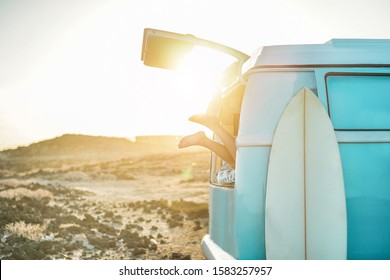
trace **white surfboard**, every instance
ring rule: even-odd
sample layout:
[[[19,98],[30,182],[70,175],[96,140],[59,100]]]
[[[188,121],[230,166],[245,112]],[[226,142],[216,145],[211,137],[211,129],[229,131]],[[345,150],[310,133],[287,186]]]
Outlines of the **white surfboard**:
[[[271,150],[267,181],[265,224],[266,250],[267,259],[347,259],[347,227],[344,183],[340,156],[336,137],[330,120],[322,105],[313,92],[308,89],[304,88],[294,96],[284,111],[276,129]]]

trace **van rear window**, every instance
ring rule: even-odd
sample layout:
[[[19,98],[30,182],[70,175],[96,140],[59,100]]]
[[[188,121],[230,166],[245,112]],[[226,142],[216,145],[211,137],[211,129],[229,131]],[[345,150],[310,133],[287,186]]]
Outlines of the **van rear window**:
[[[326,77],[327,94],[329,115],[336,130],[390,130],[390,74],[344,73],[328,73]]]

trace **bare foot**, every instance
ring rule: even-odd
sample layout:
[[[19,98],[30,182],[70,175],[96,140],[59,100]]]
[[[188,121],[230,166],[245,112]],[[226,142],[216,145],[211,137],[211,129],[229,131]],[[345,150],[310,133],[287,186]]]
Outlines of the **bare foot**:
[[[197,133],[183,137],[180,141],[178,145],[179,148],[185,148],[190,146],[201,145],[206,136],[204,132],[197,132]]]
[[[190,117],[189,120],[193,122],[198,123],[207,127],[211,129],[211,130],[215,129],[216,126],[219,126],[219,120],[217,117],[209,115],[203,114],[197,114]]]

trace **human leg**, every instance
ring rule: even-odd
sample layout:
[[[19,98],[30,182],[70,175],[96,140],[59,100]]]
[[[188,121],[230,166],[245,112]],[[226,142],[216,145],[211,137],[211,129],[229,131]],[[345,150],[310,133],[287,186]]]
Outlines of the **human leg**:
[[[200,146],[204,147],[208,149],[214,153],[224,161],[234,168],[235,166],[235,160],[225,146],[222,144],[212,140],[207,137],[204,132],[199,132],[194,134],[183,137],[180,141],[178,146],[179,148],[183,148],[193,146]]]
[[[189,120],[203,125],[207,127],[211,130],[218,136],[225,146],[227,151],[233,159],[235,162],[236,154],[236,145],[235,138],[224,129],[220,124],[218,118],[213,116],[203,114],[199,114],[193,116],[189,118]]]

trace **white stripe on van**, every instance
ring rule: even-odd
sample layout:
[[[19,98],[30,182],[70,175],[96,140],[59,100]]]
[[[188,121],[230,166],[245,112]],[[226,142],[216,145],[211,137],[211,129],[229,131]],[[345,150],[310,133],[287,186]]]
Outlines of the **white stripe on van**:
[[[339,143],[386,143],[386,142],[390,143],[390,131],[336,131],[336,136]]]
[[[390,143],[390,131],[335,131],[338,143]],[[241,135],[236,138],[236,143],[237,147],[268,147],[272,146],[273,139],[273,135]]]
[[[261,135],[263,136],[257,135],[241,135],[236,138],[236,146],[239,147],[244,147],[263,146],[271,146],[272,144],[273,139],[273,135]]]

